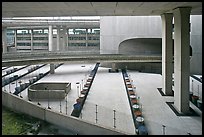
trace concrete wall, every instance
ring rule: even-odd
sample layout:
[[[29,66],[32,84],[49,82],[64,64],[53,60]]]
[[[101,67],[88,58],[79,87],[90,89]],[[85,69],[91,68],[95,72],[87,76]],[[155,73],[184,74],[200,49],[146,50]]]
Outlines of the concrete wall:
[[[47,121],[51,123],[55,124],[59,126],[66,127],[66,128],[76,132],[80,134],[78,135],[123,135],[126,133],[119,133],[116,129],[115,131],[104,127],[101,127],[93,123],[89,123],[83,120],[73,117],[67,116],[63,114],[56,112],[54,112],[50,110],[46,110],[46,115],[45,113],[46,121]]]
[[[161,38],[161,18],[158,16],[139,16],[135,17],[131,16],[107,16],[109,17],[102,16],[100,19],[100,53],[102,54],[106,54],[113,53],[117,54],[119,45],[121,42],[127,39],[136,38]]]
[[[58,112],[55,112],[53,111],[37,105],[29,101],[27,101],[15,95],[5,92],[2,91],[2,105],[11,109],[14,111],[15,111],[29,115],[51,123],[73,131],[77,132],[78,134],[85,135],[123,135],[127,134],[120,131],[112,129],[109,129],[102,126],[97,125],[93,123],[90,123],[80,119],[70,116],[65,115]]]
[[[133,39],[128,39],[120,43],[119,48],[119,54],[125,54],[142,55],[162,55],[162,39],[160,38],[137,38]]]
[[[25,100],[15,95],[11,94],[7,92],[2,92],[2,105],[3,105],[13,110],[14,111],[21,112],[19,113],[24,113],[29,115],[40,119],[45,120],[45,108],[44,108],[33,103]]]
[[[192,47],[192,58],[190,60],[190,70],[191,74],[203,75],[202,74],[202,16],[200,15],[193,15],[195,16],[190,16],[191,26],[190,40],[190,44]]]
[[[119,46],[123,46],[123,50],[127,51],[129,50],[130,51],[132,47],[130,44],[136,44],[133,42],[134,43],[129,42],[123,43],[125,41],[129,39],[140,38],[161,38],[162,34],[161,33],[162,26],[161,25],[161,17],[159,16],[102,16],[100,19],[100,53],[103,54],[109,54],[113,53],[116,54],[122,52],[120,51],[119,50]],[[196,16],[194,15],[190,17],[191,27],[190,43],[192,47],[193,54],[191,59],[190,62],[190,73],[193,74],[198,74],[202,75],[202,18],[201,14]],[[144,42],[145,43],[140,43],[140,45],[139,46],[134,48],[139,48],[140,47],[139,51],[141,51],[141,46],[145,46],[148,44]],[[150,50],[158,50],[153,47],[152,48],[148,47],[149,48],[150,48],[148,52],[150,52]],[[125,50],[125,44],[129,45],[128,46]],[[135,50],[136,53],[136,49]]]
[[[68,93],[71,89],[71,83],[39,83],[29,86],[28,91],[28,98],[32,100],[40,99],[44,99],[48,100],[47,99],[51,100],[56,99],[64,99]]]

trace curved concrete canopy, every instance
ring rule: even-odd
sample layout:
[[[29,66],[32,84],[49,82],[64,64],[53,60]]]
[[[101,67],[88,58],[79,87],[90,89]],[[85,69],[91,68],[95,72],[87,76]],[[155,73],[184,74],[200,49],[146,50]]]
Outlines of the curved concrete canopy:
[[[163,13],[172,13],[172,10],[178,7],[192,7],[191,14],[192,15],[202,15],[202,2],[2,2],[2,17],[44,17],[67,16],[151,16],[160,15]]]

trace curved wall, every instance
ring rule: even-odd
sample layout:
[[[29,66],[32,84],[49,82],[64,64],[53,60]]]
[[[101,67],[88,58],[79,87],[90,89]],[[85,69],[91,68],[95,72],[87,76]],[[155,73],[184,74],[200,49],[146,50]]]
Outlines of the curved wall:
[[[119,54],[126,54],[143,55],[162,55],[162,39],[160,38],[135,38],[133,39],[128,39],[124,41],[122,41],[119,45]]]

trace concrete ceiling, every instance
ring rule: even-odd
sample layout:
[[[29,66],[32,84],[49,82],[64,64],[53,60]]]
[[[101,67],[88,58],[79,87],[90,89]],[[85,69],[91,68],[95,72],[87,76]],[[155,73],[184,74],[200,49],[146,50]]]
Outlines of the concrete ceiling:
[[[27,26],[29,28],[38,28],[44,26],[43,28],[46,27],[46,28],[50,25],[52,25],[55,29],[58,26],[66,26],[66,28],[81,28],[79,27],[84,28],[98,28],[100,27],[100,23],[99,20],[89,21],[91,20],[78,21],[62,20],[15,20],[17,19],[13,20],[12,19],[10,20],[2,20],[2,27],[11,27],[16,28],[21,27],[25,27]],[[40,27],[37,27],[38,26]]]
[[[2,18],[7,17],[46,17],[69,16],[151,16],[160,15],[163,13],[172,13],[172,10],[178,7],[192,7],[191,15],[202,15],[202,2],[2,2]]]

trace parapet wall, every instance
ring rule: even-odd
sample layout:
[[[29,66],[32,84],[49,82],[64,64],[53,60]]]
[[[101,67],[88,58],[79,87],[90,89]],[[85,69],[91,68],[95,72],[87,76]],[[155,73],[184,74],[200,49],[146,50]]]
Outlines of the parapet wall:
[[[117,130],[111,129],[91,123],[85,121],[74,117],[50,110],[44,107],[42,107],[38,105],[17,96],[13,94],[6,92],[2,91],[2,105],[11,109],[18,112],[30,115],[31,116],[44,120],[52,124],[57,125],[62,127],[73,131],[79,134],[84,135],[123,135],[128,134]]]

